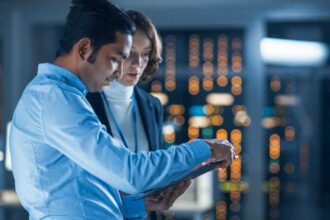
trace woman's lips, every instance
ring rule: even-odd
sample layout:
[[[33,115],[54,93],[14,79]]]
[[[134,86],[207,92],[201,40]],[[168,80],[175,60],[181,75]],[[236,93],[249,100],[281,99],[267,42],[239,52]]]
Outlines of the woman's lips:
[[[127,75],[133,78],[136,78],[138,74],[136,73],[128,73]]]

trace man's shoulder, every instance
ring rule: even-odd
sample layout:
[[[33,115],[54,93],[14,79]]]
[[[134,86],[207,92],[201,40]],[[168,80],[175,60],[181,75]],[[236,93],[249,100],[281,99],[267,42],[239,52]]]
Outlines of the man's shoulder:
[[[35,97],[36,99],[40,101],[44,98],[45,98],[50,94],[52,94],[52,90],[56,87],[55,84],[45,82],[41,77],[36,76],[27,86],[24,91],[22,97],[25,98],[31,98]]]
[[[33,103],[40,106],[44,106],[46,104],[55,105],[59,105],[63,104],[68,101],[68,102],[73,101],[73,99],[81,98],[81,95],[78,90],[65,84],[65,83],[54,80],[47,78],[37,76],[30,82],[24,91],[22,95],[22,99],[25,103],[27,101],[33,105]]]
[[[55,77],[44,75],[42,76],[38,76],[33,79],[29,85],[28,89],[32,91],[36,91],[40,93],[50,94],[57,93],[55,94],[71,93],[76,94],[80,94],[79,90],[69,85],[63,81]]]

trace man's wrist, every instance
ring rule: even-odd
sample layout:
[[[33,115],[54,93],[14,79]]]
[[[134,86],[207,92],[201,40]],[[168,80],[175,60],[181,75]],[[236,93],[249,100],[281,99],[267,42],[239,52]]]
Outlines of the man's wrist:
[[[211,159],[215,159],[216,157],[215,151],[213,143],[209,140],[205,140],[205,141],[208,145],[211,152],[211,156],[210,157]]]

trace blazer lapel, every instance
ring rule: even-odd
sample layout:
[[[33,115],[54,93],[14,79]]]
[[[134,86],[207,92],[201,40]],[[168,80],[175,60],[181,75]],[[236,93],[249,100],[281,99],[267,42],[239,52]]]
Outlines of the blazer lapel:
[[[158,149],[158,146],[156,138],[155,140],[156,135],[155,133],[157,129],[155,128],[155,124],[153,121],[154,117],[154,113],[153,108],[150,102],[147,97],[139,91],[139,89],[135,87],[134,91],[137,104],[142,121],[143,126],[147,137],[150,149],[148,149],[153,151]]]
[[[89,102],[94,110],[95,113],[98,117],[101,123],[106,126],[107,130],[107,131],[112,137],[112,132],[110,126],[105,108],[105,106],[102,98],[101,93],[88,93],[86,97]]]

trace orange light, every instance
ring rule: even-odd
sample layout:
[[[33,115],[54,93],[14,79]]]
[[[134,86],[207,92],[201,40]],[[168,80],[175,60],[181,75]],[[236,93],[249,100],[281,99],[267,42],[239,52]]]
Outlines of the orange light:
[[[239,144],[233,144],[235,153],[237,154],[235,155],[239,155],[241,152],[241,145]]]
[[[221,126],[223,124],[224,120],[222,116],[220,115],[214,115],[216,116],[211,116],[211,124],[214,126]]]
[[[174,122],[178,125],[180,126],[184,125],[185,121],[185,120],[184,116],[180,115],[178,115],[174,118]]]
[[[231,165],[230,168],[231,181],[233,182],[237,182],[240,181],[241,175],[241,159],[240,157],[237,159],[233,160]]]
[[[214,113],[216,109],[214,105],[208,104],[206,104],[203,108],[203,109],[206,114],[206,115],[210,115]]]
[[[219,139],[227,139],[227,131],[224,129],[219,129],[216,134],[216,138]]]
[[[189,79],[188,90],[191,95],[197,95],[199,92],[199,78],[196,76],[191,76]]]
[[[242,61],[242,60],[241,56],[235,55],[237,56],[233,56],[232,58],[232,61],[235,63],[241,63]]]
[[[271,189],[275,189],[280,187],[280,179],[277,177],[271,177],[269,181],[270,187]]]
[[[214,67],[212,62],[208,61],[204,63],[202,68],[203,70],[203,74],[208,75],[212,75],[214,71]]]
[[[242,138],[242,134],[240,130],[236,129],[234,129],[231,133],[231,142],[235,144],[236,144],[240,143]]]
[[[151,85],[151,92],[156,93],[160,93],[162,90],[162,85],[160,81],[153,81]]]
[[[231,81],[233,86],[241,86],[242,84],[242,79],[238,76],[236,76],[232,78]]]
[[[286,140],[291,141],[293,141],[295,138],[295,131],[294,127],[288,126],[290,127],[286,127],[285,130],[285,136]]]
[[[227,86],[228,82],[228,80],[226,76],[222,75],[220,75],[217,80],[217,84],[221,87],[223,87]]]
[[[225,48],[229,47],[227,46],[228,42],[228,37],[225,35],[219,35],[218,38],[218,47]]]
[[[279,144],[280,144],[280,139],[279,135],[276,134],[272,134],[269,139],[270,142],[276,144],[274,143]]]
[[[232,44],[232,48],[236,50],[241,50],[242,48],[242,43],[240,39],[236,38],[234,40],[233,38]]]
[[[164,136],[165,142],[169,143],[173,143],[174,142],[176,137],[175,132],[174,132],[170,134],[167,134]]]
[[[169,113],[173,115],[180,115],[184,114],[185,110],[185,107],[182,105],[178,105],[172,104],[174,105],[170,105],[169,108]]]
[[[206,76],[205,78],[204,76],[203,83],[203,89],[206,91],[211,91],[213,88],[213,81],[212,77],[208,76]]]
[[[224,201],[220,201],[216,203],[216,219],[219,220],[225,220],[227,215],[227,205]]]
[[[278,159],[280,156],[280,137],[276,134],[272,134],[269,139],[270,140],[269,149],[269,155],[271,159]]]
[[[199,40],[200,40],[198,36],[194,34],[189,37],[189,63],[190,67],[195,68],[199,66]]]
[[[218,172],[218,178],[219,182],[225,182],[227,179],[227,170],[225,169],[219,169]]]
[[[165,83],[165,88],[169,91],[171,91],[175,90],[176,86],[176,82],[173,80],[166,80]]]
[[[270,164],[269,167],[269,171],[273,174],[275,174],[279,172],[280,170],[280,165],[278,163],[274,163],[274,162]]]
[[[280,90],[281,88],[281,81],[278,79],[280,78],[274,77],[271,79],[270,86],[272,90],[272,91],[276,92]]]
[[[206,60],[211,61],[213,61],[213,40],[209,38],[207,40],[206,38],[203,44],[204,54],[203,54],[205,62]]]
[[[232,108],[233,115],[234,114],[236,114],[240,111],[245,111],[246,113],[246,106],[242,105],[234,105]]]
[[[189,138],[194,139],[198,138],[199,136],[199,128],[194,127],[190,126],[188,129],[188,134]]]
[[[230,196],[231,201],[239,202],[241,198],[241,193],[239,192],[232,192],[231,191]]]
[[[242,94],[242,87],[240,86],[234,86],[231,88],[231,92],[235,95],[237,96]]]

